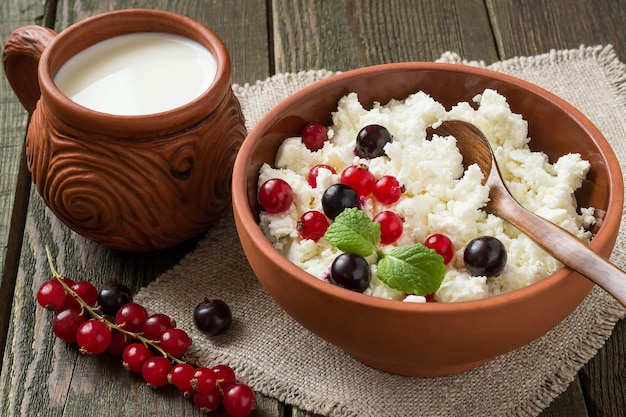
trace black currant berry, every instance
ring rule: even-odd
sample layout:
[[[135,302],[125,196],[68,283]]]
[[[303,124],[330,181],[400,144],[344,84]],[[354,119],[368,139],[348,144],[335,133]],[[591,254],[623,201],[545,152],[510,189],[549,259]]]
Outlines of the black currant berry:
[[[345,208],[359,208],[360,204],[360,200],[356,191],[348,185],[342,183],[338,183],[330,186],[324,193],[322,197],[322,205],[324,213],[329,219],[335,219]]]
[[[360,157],[369,159],[378,157],[384,155],[384,146],[392,141],[392,137],[389,131],[384,127],[376,124],[372,124],[364,127],[359,131],[357,135],[355,152]]]
[[[232,322],[232,313],[229,307],[224,301],[217,299],[211,300],[205,297],[204,301],[197,305],[194,312],[194,322],[197,328],[210,336],[214,336],[224,333],[230,326]]]
[[[493,277],[499,275],[506,265],[507,259],[507,254],[506,249],[500,240],[491,236],[481,236],[470,241],[464,251],[464,262],[467,269],[472,276],[480,276]]]
[[[368,288],[371,278],[370,267],[366,260],[362,257],[353,253],[344,253],[335,258],[331,266],[330,273],[330,281],[334,284],[353,291],[362,292]]]
[[[133,296],[131,290],[126,286],[116,281],[110,281],[105,284],[98,293],[98,303],[101,312],[109,316],[115,316],[118,310],[125,304],[132,302]]]

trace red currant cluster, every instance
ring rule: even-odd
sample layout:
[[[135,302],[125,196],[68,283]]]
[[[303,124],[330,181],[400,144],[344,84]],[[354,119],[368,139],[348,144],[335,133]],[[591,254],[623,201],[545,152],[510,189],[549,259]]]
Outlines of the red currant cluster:
[[[321,199],[322,210],[310,210],[303,213],[299,219],[296,227],[302,238],[317,241],[322,238],[336,217],[346,209],[362,209],[366,199],[370,198],[384,205],[390,205],[396,203],[405,191],[397,178],[391,175],[384,175],[378,178],[371,172],[367,163],[359,163],[345,168],[340,174],[338,183],[330,185],[325,189]],[[471,241],[464,251],[464,263],[470,274],[490,277],[497,276],[504,268],[507,258],[506,250],[499,240],[490,236],[482,236]],[[359,255],[354,253],[343,253],[336,258],[330,268],[330,282],[345,288],[360,292],[368,288],[370,281],[369,263]],[[384,126],[372,124],[362,128],[356,135],[354,153],[364,161],[386,156],[385,148],[394,138]],[[259,186],[258,201],[262,209],[269,213],[281,213],[288,210],[293,205],[294,191],[288,182],[279,178],[271,178]],[[385,245],[393,244],[398,241],[404,230],[404,217],[391,210],[381,210],[371,220],[380,225],[380,240],[376,242]],[[310,123],[302,129],[300,138],[302,142],[310,151],[315,152],[324,148],[329,139],[328,128],[320,124]],[[453,244],[449,237],[438,232],[427,237],[423,243],[427,247],[432,249],[442,257],[445,266],[452,261],[455,251]],[[327,164],[318,164],[310,168],[307,177],[307,182],[312,188],[317,188],[319,175],[324,171],[337,176],[336,168]],[[426,298],[431,301],[434,294],[429,294]]]
[[[329,225],[329,220],[348,206],[360,206],[360,200],[372,195],[378,201],[384,204],[392,204],[399,200],[404,188],[394,176],[386,175],[377,179],[365,164],[347,166],[340,175],[340,183],[348,187],[330,190],[323,202],[328,201],[330,206],[337,206],[337,210],[324,207],[324,213],[316,210],[307,211],[301,217],[298,224],[298,230],[303,238],[317,241],[323,236]],[[279,213],[288,209],[293,200],[293,191],[287,182],[278,178],[272,178],[261,185],[258,195],[259,203],[269,213]],[[357,138],[357,146],[354,151],[367,159],[384,155],[383,146],[391,140],[391,135],[383,126],[371,125],[362,129]],[[399,238],[403,230],[403,218],[394,212],[386,210],[377,214],[372,220],[381,224],[381,244],[391,244]],[[328,139],[328,131],[325,126],[318,124],[307,124],[301,132],[301,139],[305,146],[312,151],[320,150]],[[324,169],[336,174],[335,168],[326,164],[318,164],[310,169],[307,180],[312,187],[316,187],[318,174]]]
[[[398,201],[404,191],[403,187],[394,176],[388,175],[376,178],[365,164],[347,166],[340,174],[340,187],[331,186],[324,194],[323,202],[324,213],[313,209],[302,214],[297,227],[302,238],[317,241],[324,235],[332,219],[347,207],[359,207],[362,199],[372,195],[379,203],[392,204]],[[259,203],[264,210],[270,213],[279,213],[287,210],[293,202],[293,190],[287,182],[279,178],[271,178],[260,186],[258,194]],[[385,128],[379,125],[370,125],[363,128],[358,134],[355,152],[366,158],[373,158],[385,155],[382,147],[391,141],[391,136]],[[381,244],[393,244],[403,233],[403,218],[393,211],[385,210],[376,214],[372,220],[381,224]],[[328,128],[319,124],[307,124],[301,132],[301,139],[305,146],[312,151],[320,150],[328,139]],[[428,238],[425,244],[442,255],[446,264],[451,260],[454,250],[449,239],[442,235],[433,235]],[[326,164],[319,164],[312,167],[306,179],[311,187],[316,187],[318,176],[321,170],[327,170],[333,174],[337,173],[335,168]]]
[[[368,165],[364,163],[346,167],[341,173],[339,183],[330,185],[324,192],[322,199],[322,210],[310,210],[303,213],[297,224],[297,228],[302,238],[317,241],[324,236],[332,220],[347,208],[362,208],[365,198],[371,198],[386,206],[397,203],[405,189],[394,175],[385,175],[378,178],[370,171]],[[271,178],[263,183],[258,189],[258,202],[267,213],[280,213],[289,209],[293,202],[294,192],[289,183],[279,178]],[[374,124],[363,127],[357,134],[354,154],[364,159],[371,159],[385,156],[385,146],[392,141],[392,136],[386,127]],[[355,277],[355,271],[363,271],[364,278],[369,267],[365,261],[350,254],[345,254],[334,261],[331,271],[331,283],[333,276],[337,277],[336,284],[359,292],[368,286],[369,280]],[[404,219],[392,210],[382,210],[371,219],[380,224],[380,244],[392,244],[398,240],[403,233]],[[322,149],[329,138],[327,128],[320,124],[310,123],[301,130],[301,141],[310,150],[314,152]],[[451,262],[455,251],[451,240],[443,234],[432,234],[425,240],[424,245],[434,250],[442,257],[446,265]],[[326,164],[317,164],[310,169],[307,176],[307,183],[314,188],[318,187],[318,176],[325,170],[332,174],[337,175],[336,167]],[[426,299],[432,300],[432,293]]]
[[[211,368],[194,366],[184,361],[183,357],[191,344],[191,339],[185,331],[176,327],[174,321],[167,315],[158,313],[150,315],[143,306],[132,301],[132,294],[129,288],[117,282],[108,283],[99,291],[89,282],[76,282],[59,274],[54,267],[48,251],[52,278],[40,286],[36,297],[39,305],[56,312],[52,325],[53,334],[68,343],[77,343],[81,353],[88,354],[108,353],[122,356],[123,365],[129,372],[141,374],[145,382],[154,389],[172,383],[187,397],[192,397],[195,405],[205,412],[213,411],[222,405],[226,412],[233,417],[244,417],[250,415],[255,403],[255,392],[245,384],[237,382],[234,371],[228,365],[218,365]]]

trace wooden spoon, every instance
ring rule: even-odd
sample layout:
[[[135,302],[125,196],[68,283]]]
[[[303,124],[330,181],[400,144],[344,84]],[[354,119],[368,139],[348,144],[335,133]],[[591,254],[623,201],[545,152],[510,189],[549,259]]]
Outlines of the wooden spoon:
[[[482,182],[490,188],[490,200],[484,210],[506,220],[528,236],[563,264],[585,276],[608,292],[623,305],[626,306],[626,274],[615,266],[594,252],[583,242],[568,232],[547,220],[526,210],[514,199],[504,184],[490,144],[481,131],[471,123],[457,120],[443,121],[440,126],[431,131],[441,136],[455,136],[458,147],[464,159],[464,165],[478,164],[486,179]]]

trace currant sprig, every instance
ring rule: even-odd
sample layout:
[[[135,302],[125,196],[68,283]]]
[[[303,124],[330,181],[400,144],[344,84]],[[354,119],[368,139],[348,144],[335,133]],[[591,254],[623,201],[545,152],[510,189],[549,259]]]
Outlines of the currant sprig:
[[[229,366],[220,364],[213,367],[196,367],[183,359],[192,341],[185,331],[175,327],[175,322],[168,316],[160,313],[149,315],[144,307],[132,301],[130,290],[121,284],[115,282],[99,292],[91,283],[74,281],[61,275],[55,267],[50,250],[45,247],[52,278],[44,283],[37,292],[37,300],[40,305],[57,313],[52,321],[52,330],[59,338],[68,343],[77,343],[82,354],[97,354],[107,352],[122,356],[124,366],[129,372],[140,373],[147,384],[154,388],[173,384],[203,412],[210,412],[221,406],[231,417],[247,417],[252,411],[256,403],[255,392],[247,385],[237,381],[234,371]],[[230,317],[226,317],[223,323],[230,324]],[[220,332],[229,327],[222,325]],[[208,307],[204,301],[201,306]]]
[[[165,351],[160,345],[159,341],[146,338],[142,333],[130,331],[125,328],[126,322],[119,324],[110,321],[96,308],[84,301],[82,297],[68,285],[64,278],[55,268],[49,248],[47,246],[46,251],[49,265],[53,278],[59,282],[67,294],[68,294],[79,304],[81,311],[86,311],[92,318],[108,327],[110,331],[114,330],[130,338],[139,341],[147,347],[154,349],[164,357],[175,363],[185,363],[185,361]],[[103,353],[107,346],[100,352],[94,352],[81,345],[81,353]],[[98,328],[102,326],[94,324],[87,326],[89,330],[94,326],[98,327],[97,331],[103,332],[105,330]],[[95,350],[99,350],[97,346]],[[138,306],[138,304],[133,305]]]

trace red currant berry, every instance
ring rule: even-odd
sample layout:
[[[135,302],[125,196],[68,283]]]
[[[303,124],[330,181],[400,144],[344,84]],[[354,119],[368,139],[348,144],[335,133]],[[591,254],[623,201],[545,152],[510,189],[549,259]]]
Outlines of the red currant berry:
[[[328,139],[328,129],[324,126],[320,124],[308,124],[301,130],[301,135],[302,141],[307,148],[312,151],[316,151],[322,148],[324,144]]]
[[[70,287],[75,284],[75,281],[67,277],[62,277],[63,282],[69,287]]]
[[[380,202],[384,204],[390,204],[394,203],[398,201],[403,191],[402,187],[398,181],[394,176],[383,176],[377,180],[374,186],[373,193],[375,198]]]
[[[80,347],[81,353],[96,354],[103,353],[109,345],[111,340],[111,329],[103,322],[95,319],[91,319],[81,324],[76,333],[76,341]]]
[[[424,245],[429,248],[435,250],[444,260],[444,264],[449,264],[452,259],[454,255],[454,247],[452,241],[446,236],[442,234],[432,234],[425,239]]]
[[[312,210],[304,213],[301,217],[297,225],[297,228],[302,238],[317,241],[324,235],[329,226],[329,219],[321,212],[316,210]]]
[[[256,401],[255,393],[248,385],[240,383],[235,383],[228,388],[223,394],[222,400],[225,411],[232,417],[248,417],[254,408]]]
[[[177,357],[183,356],[187,351],[191,343],[191,340],[188,335],[184,330],[177,328],[171,328],[164,331],[160,339],[160,345],[162,349],[171,355]]]
[[[79,311],[67,309],[58,313],[54,318],[52,322],[52,330],[57,337],[67,343],[72,343],[76,342],[76,337],[78,329],[86,320],[86,317]]]
[[[217,384],[217,375],[212,369],[204,367],[198,367],[194,372],[193,376],[191,380],[191,385],[193,389],[197,392],[202,393],[208,393],[212,391],[216,388]]]
[[[212,369],[217,377],[217,382],[222,391],[225,391],[228,387],[236,382],[236,376],[234,370],[230,367],[226,365],[221,364],[213,367]]]
[[[401,235],[403,231],[403,219],[397,214],[391,211],[382,211],[373,218],[373,221],[380,223],[381,233],[381,238],[380,243],[385,244],[390,244],[396,241]]]
[[[147,384],[152,387],[161,387],[168,384],[168,376],[172,368],[170,360],[163,356],[154,356],[147,359],[143,365],[142,370],[142,377]]]
[[[125,369],[131,372],[138,373],[142,371],[143,365],[147,359],[153,356],[153,354],[148,347],[141,343],[130,343],[124,350],[122,356],[123,361],[123,365]]]
[[[55,279],[51,279],[40,286],[36,296],[38,304],[46,309],[54,311],[61,311],[61,310],[65,303],[66,293],[61,283],[60,283]]]
[[[98,295],[98,291],[94,285],[88,282],[82,281],[73,284],[69,287],[89,306],[93,306],[97,303]],[[65,301],[65,308],[70,308],[78,310],[82,308],[80,304],[72,295],[68,294]]]
[[[193,366],[187,363],[183,363],[176,365],[172,368],[168,377],[168,382],[176,386],[181,392],[186,393],[191,393],[193,390],[191,383],[195,369]]]
[[[89,282],[82,281],[75,284],[71,286],[71,289],[77,293],[83,300],[86,304],[92,307],[96,305],[98,297],[98,291],[94,285]]]
[[[341,183],[348,185],[356,191],[359,196],[367,196],[373,191],[376,180],[374,176],[366,165],[352,165],[345,168],[341,174]]]
[[[321,169],[325,169],[329,171],[333,174],[336,174],[336,171],[332,166],[324,164],[320,164],[312,167],[309,172],[307,178],[308,184],[313,188],[317,187],[317,178]]]
[[[214,389],[214,390],[208,393],[198,393],[194,394],[193,400],[195,406],[199,408],[201,412],[206,413],[213,411],[219,407],[221,403],[221,394],[218,389]]]
[[[118,310],[115,316],[115,323],[124,329],[130,332],[137,333],[141,332],[148,317],[149,316],[147,310],[142,305],[132,302],[124,305]]]
[[[107,352],[114,355],[121,355],[129,342],[128,338],[122,333],[116,332],[118,331],[113,331],[111,335],[111,340],[107,348]]]
[[[146,338],[150,340],[159,340],[164,332],[168,329],[175,327],[175,322],[167,315],[159,313],[149,316],[145,322],[143,326],[143,333]]]
[[[284,180],[277,178],[272,178],[263,183],[260,188],[258,194],[258,200],[263,209],[269,213],[279,213],[287,210],[290,206],[293,200],[293,191],[290,185]]]

